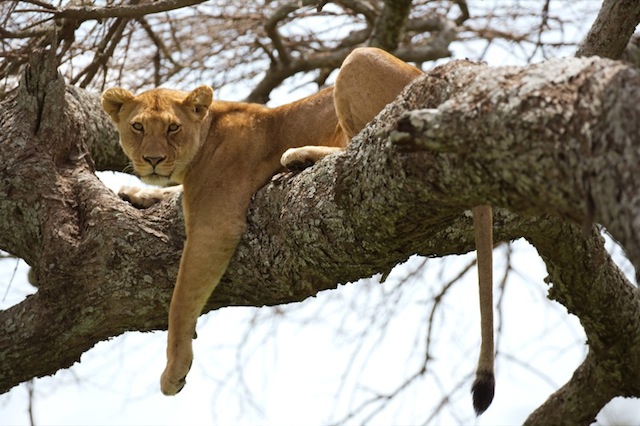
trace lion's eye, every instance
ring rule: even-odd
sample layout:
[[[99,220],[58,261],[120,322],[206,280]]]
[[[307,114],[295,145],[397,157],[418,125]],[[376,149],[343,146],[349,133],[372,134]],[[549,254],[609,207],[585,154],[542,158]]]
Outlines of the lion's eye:
[[[179,124],[173,123],[168,126],[168,132],[173,133],[179,130],[180,126]]]
[[[144,129],[142,123],[138,122],[133,122],[131,125],[134,130],[138,132],[142,132]]]

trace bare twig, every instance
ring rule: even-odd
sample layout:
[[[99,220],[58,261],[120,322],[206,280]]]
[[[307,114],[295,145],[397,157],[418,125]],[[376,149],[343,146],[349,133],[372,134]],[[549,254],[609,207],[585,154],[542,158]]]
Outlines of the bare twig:
[[[87,6],[71,7],[53,12],[56,19],[65,18],[69,18],[82,21],[98,19],[113,18],[134,18],[157,13],[169,11],[195,5],[205,2],[207,0],[159,0],[152,2],[146,2],[134,5],[128,5],[109,7],[99,7]]]
[[[90,64],[72,80],[71,84],[75,84],[84,76],[83,80],[78,84],[83,88],[87,87],[101,67],[106,67],[108,59],[112,57],[117,45],[121,40],[125,29],[129,21],[127,19],[117,18],[112,24],[107,34],[102,41],[97,47],[94,53],[94,58]]]

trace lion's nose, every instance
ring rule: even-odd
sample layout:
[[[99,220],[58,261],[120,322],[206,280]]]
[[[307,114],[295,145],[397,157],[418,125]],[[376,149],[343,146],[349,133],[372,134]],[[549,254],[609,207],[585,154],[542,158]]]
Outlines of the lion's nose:
[[[147,156],[143,157],[146,162],[147,162],[155,168],[158,164],[162,162],[166,157],[150,157]]]

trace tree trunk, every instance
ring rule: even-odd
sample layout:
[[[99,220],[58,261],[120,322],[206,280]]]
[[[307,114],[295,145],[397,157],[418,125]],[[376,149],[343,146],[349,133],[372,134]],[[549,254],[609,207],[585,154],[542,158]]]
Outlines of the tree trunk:
[[[609,257],[594,222],[602,224],[622,244],[636,268],[640,265],[638,156],[640,72],[610,60],[569,58],[526,67],[494,68],[459,60],[437,68],[413,83],[360,134],[345,153],[327,158],[301,174],[281,174],[256,194],[248,213],[248,228],[224,277],[205,310],[234,305],[264,306],[299,301],[340,284],[387,271],[411,255],[440,256],[474,250],[469,207],[484,203],[495,205],[495,241],[526,237],[538,250],[549,269],[550,295],[580,318],[588,337],[590,354],[571,379],[528,419],[533,424],[588,424],[613,396],[640,396],[640,301],[636,288],[630,284]],[[0,106],[0,165],[0,247],[26,260],[33,267],[39,286],[36,294],[0,314],[0,392],[25,381],[68,367],[97,342],[130,330],[166,329],[167,311],[184,237],[179,197],[140,212],[118,198],[95,177],[93,157],[101,168],[124,164],[114,148],[117,138],[94,96],[65,85],[48,58],[28,70],[19,89]]]

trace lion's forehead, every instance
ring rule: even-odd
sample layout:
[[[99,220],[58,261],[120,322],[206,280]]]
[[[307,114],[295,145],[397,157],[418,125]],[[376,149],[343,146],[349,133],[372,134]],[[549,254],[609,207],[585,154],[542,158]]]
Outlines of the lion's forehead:
[[[134,120],[139,121],[146,125],[160,125],[164,126],[168,124],[181,121],[178,115],[174,111],[170,110],[164,110],[160,111],[144,108],[137,111],[137,114],[135,114]]]
[[[139,95],[135,99],[137,106],[134,111],[134,115],[138,121],[159,122],[166,124],[173,122],[179,121],[186,111],[182,104],[185,94],[179,91],[164,89],[154,89]]]

